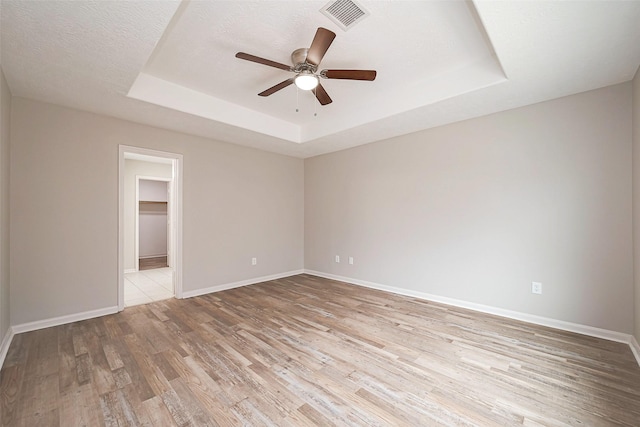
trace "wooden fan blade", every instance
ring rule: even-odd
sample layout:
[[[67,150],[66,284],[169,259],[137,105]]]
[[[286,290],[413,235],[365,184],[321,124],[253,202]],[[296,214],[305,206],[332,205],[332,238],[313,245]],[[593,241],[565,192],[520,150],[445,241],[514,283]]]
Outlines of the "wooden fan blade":
[[[321,75],[329,79],[338,79],[361,80],[371,81],[375,80],[377,74],[375,70],[322,70]]]
[[[314,92],[316,97],[320,103],[322,105],[326,105],[331,103],[332,101],[328,94],[321,84],[318,84],[315,89],[313,89]]]
[[[294,82],[294,78],[291,78],[277,84],[266,90],[258,94],[260,96],[266,97],[290,85]]]
[[[288,65],[280,63],[266,59],[242,52],[238,52],[235,56],[237,58],[257,63],[289,71],[292,71],[292,67]]]
[[[331,44],[336,36],[336,34],[329,30],[321,27],[319,27],[317,31],[310,47],[307,54],[306,62],[313,65],[318,66]]]

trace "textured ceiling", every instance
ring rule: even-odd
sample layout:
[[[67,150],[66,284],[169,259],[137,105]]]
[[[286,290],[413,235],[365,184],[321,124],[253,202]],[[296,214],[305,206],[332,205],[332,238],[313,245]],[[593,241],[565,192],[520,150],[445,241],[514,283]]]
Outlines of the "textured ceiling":
[[[442,99],[504,80],[502,72],[471,4],[462,2],[428,2],[410,3],[374,2],[366,4],[371,15],[345,33],[319,12],[325,2],[254,2],[250,8],[243,2],[195,2],[182,4],[143,71],[144,86],[132,89],[132,96],[201,116],[244,127],[294,142],[303,143]],[[330,26],[338,35],[321,63],[321,68],[377,69],[378,77],[374,82],[323,80],[322,84],[335,102],[320,108],[311,93],[291,86],[266,98],[255,96],[260,92],[292,76],[290,72],[233,58],[236,52],[243,51],[290,65],[290,52],[301,47],[309,47],[318,26]],[[269,25],[245,26],[257,17]],[[185,89],[176,97],[176,85]]]
[[[486,114],[630,80],[640,64],[640,1],[394,1],[359,1],[371,14],[346,32],[319,12],[326,1],[62,1],[1,1],[2,46],[0,62],[13,95],[36,99],[202,136],[301,157],[312,156]],[[256,94],[292,75],[285,71],[234,58],[235,52],[242,51],[287,64],[292,50],[309,45],[317,28],[323,26],[338,34],[319,68],[377,69],[379,75],[374,82],[322,80],[334,103],[321,107],[310,94],[290,86],[266,98]]]

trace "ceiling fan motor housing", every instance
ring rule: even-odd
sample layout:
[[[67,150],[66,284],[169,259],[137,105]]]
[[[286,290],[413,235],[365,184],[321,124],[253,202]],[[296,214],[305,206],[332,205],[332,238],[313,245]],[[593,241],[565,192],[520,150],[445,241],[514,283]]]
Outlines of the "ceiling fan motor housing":
[[[315,74],[317,67],[313,65],[306,62],[307,56],[309,49],[307,48],[300,48],[293,51],[291,55],[291,60],[293,64],[293,71],[298,73],[304,71],[310,72]]]
[[[291,60],[294,66],[299,64],[302,63],[306,62],[307,55],[309,49],[307,48],[301,48],[294,50],[292,54],[291,55]]]

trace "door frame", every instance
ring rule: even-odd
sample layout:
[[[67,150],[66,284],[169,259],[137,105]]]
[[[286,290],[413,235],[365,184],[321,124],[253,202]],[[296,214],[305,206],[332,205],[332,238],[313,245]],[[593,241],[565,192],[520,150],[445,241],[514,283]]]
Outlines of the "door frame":
[[[182,221],[183,207],[182,195],[183,191],[183,155],[179,154],[125,145],[119,145],[118,190],[118,273],[117,302],[119,311],[124,310],[124,275],[125,271],[124,254],[124,186],[125,162],[126,158],[166,163],[168,161],[172,166],[173,176],[170,182],[170,195],[171,199],[169,203],[171,211],[170,215],[172,220],[171,235],[172,247],[170,264],[173,268],[173,283],[175,298],[183,299],[182,280],[183,271],[182,267],[183,253],[183,225]]]
[[[171,227],[173,227],[172,214],[172,208],[173,200],[171,200],[171,188],[173,179],[171,179],[155,176],[136,175],[135,202],[135,210],[134,239],[135,237],[134,246],[135,270],[139,272],[139,251],[140,233],[139,222],[140,218],[139,203],[140,200],[139,187],[141,180],[166,182],[168,183],[167,218]],[[171,230],[168,230],[167,237],[167,250],[168,258],[167,260],[169,268],[173,266],[172,262],[173,244],[174,246]]]

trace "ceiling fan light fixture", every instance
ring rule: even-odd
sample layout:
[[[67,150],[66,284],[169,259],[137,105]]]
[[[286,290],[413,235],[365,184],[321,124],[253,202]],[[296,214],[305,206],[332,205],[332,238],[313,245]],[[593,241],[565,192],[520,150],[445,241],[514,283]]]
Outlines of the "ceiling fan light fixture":
[[[329,69],[318,71],[319,66],[325,54],[337,35],[333,32],[323,27],[318,27],[310,47],[295,49],[291,55],[292,66],[242,52],[235,53],[237,58],[295,73],[294,77],[285,80],[259,93],[258,96],[267,97],[295,83],[296,88],[306,91],[311,91],[319,103],[324,106],[329,104],[333,101],[319,81],[320,77],[324,79],[334,79],[374,81],[377,73],[373,70]]]
[[[319,82],[317,76],[307,72],[302,72],[296,76],[294,82],[297,87],[302,90],[311,90],[317,87]]]

